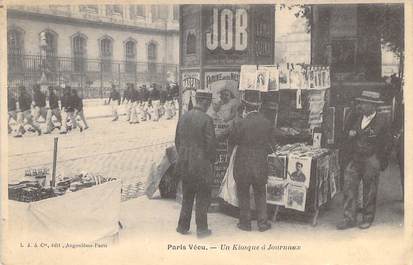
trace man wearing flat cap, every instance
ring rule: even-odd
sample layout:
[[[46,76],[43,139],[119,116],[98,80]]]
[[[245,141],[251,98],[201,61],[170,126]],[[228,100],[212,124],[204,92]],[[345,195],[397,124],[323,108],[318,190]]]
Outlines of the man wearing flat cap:
[[[212,94],[207,91],[198,90],[196,93],[196,106],[191,110],[183,114],[179,121],[176,129],[175,144],[177,149],[178,157],[176,168],[178,174],[182,180],[183,201],[178,224],[176,231],[182,234],[187,234],[190,228],[190,224],[194,200],[196,197],[196,216],[197,234],[200,238],[211,234],[211,230],[208,229],[207,217],[207,213],[210,202],[211,191],[210,186],[212,184],[213,176],[212,166],[216,157],[216,140],[212,118],[206,114],[212,99]]]
[[[370,227],[375,217],[376,199],[379,174],[387,167],[388,161],[388,144],[390,140],[387,122],[378,115],[376,111],[377,105],[385,102],[381,100],[379,92],[374,91],[363,91],[361,96],[357,98],[361,112],[353,120],[349,127],[347,134],[351,156],[349,163],[346,166],[344,173],[344,219],[337,225],[337,229],[341,230],[351,228],[357,225],[361,229],[366,229]],[[361,180],[363,183],[363,209],[361,209],[362,218],[360,222],[357,222],[357,208],[358,188]]]
[[[235,156],[234,165],[234,179],[237,185],[237,194],[239,202],[240,214],[239,219],[238,228],[245,231],[251,231],[250,196],[250,186],[253,187],[255,203],[257,212],[257,219],[258,229],[262,232],[268,230],[271,226],[268,221],[266,203],[267,165],[267,155],[271,152],[270,141],[272,129],[271,122],[258,112],[260,106],[259,99],[259,91],[246,91],[244,99],[242,101],[246,113],[245,118],[240,121],[235,123],[229,138],[229,144],[238,146]]]

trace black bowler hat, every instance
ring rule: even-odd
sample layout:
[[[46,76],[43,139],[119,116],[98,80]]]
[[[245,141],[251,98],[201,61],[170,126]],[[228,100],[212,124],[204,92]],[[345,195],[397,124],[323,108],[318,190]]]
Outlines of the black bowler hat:
[[[245,90],[244,97],[243,95],[242,101],[245,105],[254,106],[256,107],[261,106],[260,97],[260,91],[252,90]]]
[[[203,99],[212,100],[212,93],[210,91],[204,90],[197,90],[196,93],[195,97],[198,99]]]
[[[364,102],[379,104],[383,104],[384,102],[381,98],[380,94],[378,91],[364,90],[361,95],[361,96],[356,98],[357,101]]]

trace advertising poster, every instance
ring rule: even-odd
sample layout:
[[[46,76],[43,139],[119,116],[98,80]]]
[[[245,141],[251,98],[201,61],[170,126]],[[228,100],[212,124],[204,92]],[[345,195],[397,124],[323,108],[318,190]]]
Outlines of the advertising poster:
[[[225,140],[221,140],[223,141],[218,142],[216,152],[216,159],[213,167],[214,171],[214,175],[213,184],[216,187],[220,187],[222,181],[226,173],[229,164],[228,147],[228,142]]]
[[[302,67],[301,65],[295,65],[293,69],[290,72],[290,88],[293,89],[303,89],[304,87],[304,78],[303,74]]]
[[[269,72],[269,76],[268,91],[278,91],[279,89],[279,72],[276,66],[259,66],[259,69],[265,69]]]
[[[290,72],[287,66],[288,65],[283,64],[278,68],[279,72],[279,79],[280,89],[290,89]]]
[[[267,69],[258,69],[256,72],[256,90],[260,91],[261,92],[266,92],[268,91],[269,81],[269,73]]]
[[[182,83],[182,113],[184,113],[194,106],[196,102],[195,99],[196,89],[197,91],[200,87],[200,73],[198,72],[183,72],[181,77]]]
[[[240,91],[247,90],[256,90],[256,85],[257,69],[256,65],[242,65],[241,68],[241,72],[239,89]]]
[[[212,92],[212,97],[213,103],[220,101],[220,93],[223,89],[227,89],[231,91],[231,98],[240,99],[238,87],[239,86],[240,72],[205,72],[205,85],[206,89]]]

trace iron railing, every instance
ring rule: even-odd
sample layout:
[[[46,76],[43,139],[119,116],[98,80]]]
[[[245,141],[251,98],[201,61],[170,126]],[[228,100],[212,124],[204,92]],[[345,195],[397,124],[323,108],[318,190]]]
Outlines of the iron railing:
[[[64,83],[78,89],[81,95],[85,98],[100,98],[108,96],[112,83],[116,84],[121,90],[125,89],[127,83],[141,84],[146,83],[155,83],[163,87],[168,80],[178,76],[178,65],[152,62],[122,61],[118,61],[107,59],[88,59],[80,57],[62,57],[34,55],[25,55],[8,53],[8,83],[10,88],[14,90],[20,85],[30,88],[35,84],[39,82],[44,72],[48,83],[58,88]]]

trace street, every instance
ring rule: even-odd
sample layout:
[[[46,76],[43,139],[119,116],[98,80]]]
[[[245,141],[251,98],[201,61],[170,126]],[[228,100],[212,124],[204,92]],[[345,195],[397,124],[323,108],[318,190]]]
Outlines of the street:
[[[32,168],[51,167],[53,151],[53,138],[58,136],[57,175],[71,175],[83,172],[90,172],[104,176],[121,178],[123,183],[122,194],[123,201],[141,196],[151,168],[157,164],[164,153],[166,147],[173,145],[175,132],[176,120],[162,120],[158,122],[148,121],[135,125],[131,125],[125,121],[125,116],[121,116],[119,121],[113,123],[110,118],[97,118],[88,120],[91,128],[81,133],[77,130],[65,135],[61,135],[57,133],[38,137],[32,134],[22,138],[14,138],[9,135],[9,177],[11,181],[16,180],[23,176],[25,169]],[[403,208],[402,197],[398,166],[393,159],[387,169],[380,176],[377,207],[377,216],[374,225],[370,230],[387,228],[400,230],[403,223]],[[142,198],[122,203],[122,209],[124,209],[123,222],[127,228],[122,234],[127,238],[135,234],[127,232],[133,227],[143,225],[134,222],[138,221],[133,215],[139,208],[141,218],[152,220],[153,215],[144,211],[149,211],[155,207],[165,207],[170,210],[161,211],[165,214],[161,218],[171,216],[173,221],[178,214],[178,204],[172,201],[156,200],[152,201]],[[342,194],[338,194],[327,210],[322,210],[319,217],[318,229],[335,230],[334,224],[341,218],[341,204]],[[281,219],[282,226],[308,229],[310,225]],[[174,233],[174,223],[165,228]],[[129,209],[136,209],[131,216]]]
[[[122,115],[118,121],[112,123],[111,118],[95,118],[88,121],[90,128],[81,133],[77,130],[65,135],[60,135],[56,130],[51,134],[38,137],[33,132],[22,138],[15,138],[9,135],[9,182],[22,178],[26,169],[49,168],[51,173],[53,154],[53,138],[58,137],[58,147],[56,175],[69,176],[83,172],[88,172],[104,176],[121,178],[123,183],[122,200],[135,197],[143,190],[143,186],[152,166],[160,160],[166,148],[172,144],[174,139],[176,120],[162,120],[158,122],[148,121],[133,125],[125,121],[126,117]]]
[[[197,243],[206,246],[220,246],[224,243],[231,246],[238,243],[247,242],[251,245],[269,244],[280,245],[298,245],[303,249],[326,254],[326,259],[333,256],[328,251],[352,241],[358,250],[348,259],[352,260],[365,251],[364,255],[371,257],[372,264],[390,264],[376,258],[378,257],[370,250],[385,246],[383,241],[388,239],[392,242],[401,242],[403,238],[403,220],[404,212],[398,167],[393,158],[388,169],[380,175],[376,220],[369,230],[351,229],[344,232],[335,230],[335,226],[342,216],[342,193],[338,194],[326,209],[321,210],[316,228],[311,226],[310,221],[281,214],[280,222],[272,223],[272,229],[264,233],[258,232],[255,223],[253,223],[253,232],[240,231],[236,226],[238,220],[224,212],[209,213],[209,226],[214,232],[207,242],[196,238],[195,217],[192,218],[191,235],[183,236],[175,232],[180,206],[175,200],[157,198],[150,200],[142,196],[146,179],[150,170],[160,159],[166,147],[172,145],[175,132],[176,120],[162,120],[158,122],[149,121],[135,125],[131,125],[125,121],[125,116],[121,116],[120,121],[112,122],[110,118],[97,118],[88,120],[91,128],[81,133],[76,131],[66,135],[54,134],[37,137],[34,133],[20,139],[9,136],[9,168],[11,180],[20,178],[27,168],[51,167],[53,150],[53,137],[59,137],[57,173],[65,175],[77,174],[83,171],[97,173],[107,176],[121,178],[123,182],[120,221],[123,227],[120,232],[119,242],[113,250],[103,255],[108,255],[107,264],[119,264],[131,259],[153,258],[154,251],[150,251],[137,255],[136,249],[148,248],[166,250],[157,254],[157,260],[165,257],[182,260],[182,251],[166,251],[168,246],[177,246]],[[399,256],[402,249],[397,248],[397,244],[386,244],[386,252]],[[241,264],[242,258],[253,253],[242,251],[238,260]],[[366,239],[370,239],[369,248],[365,245]],[[280,257],[286,251],[276,251]],[[297,252],[296,257],[306,258]],[[377,246],[372,249],[371,244]],[[311,238],[311,242],[306,240]]]

